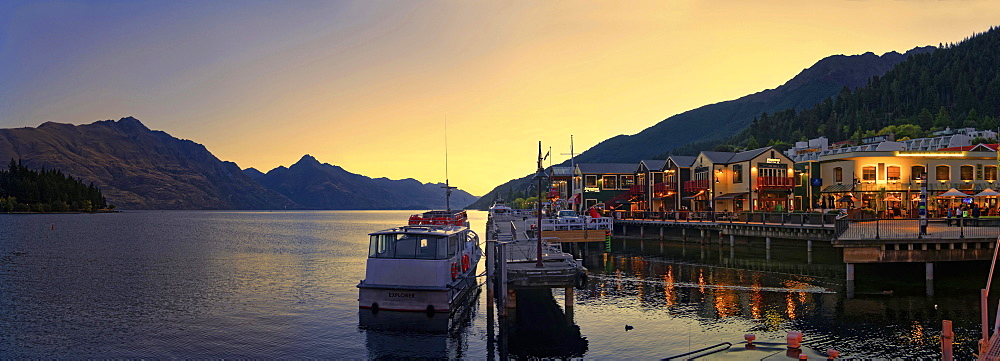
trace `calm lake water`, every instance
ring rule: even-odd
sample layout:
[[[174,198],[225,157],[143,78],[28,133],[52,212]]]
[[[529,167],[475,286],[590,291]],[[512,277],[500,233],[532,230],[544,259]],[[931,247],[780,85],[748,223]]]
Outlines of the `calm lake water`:
[[[581,254],[592,275],[589,287],[576,291],[571,322],[562,314],[563,290],[533,296],[533,305],[504,323],[487,313],[485,291],[476,297],[464,316],[430,319],[423,315],[382,313],[374,317],[357,309],[357,282],[363,278],[369,232],[402,224],[412,211],[302,212],[239,212],[137,211],[112,214],[0,215],[0,358],[381,358],[414,357],[483,359],[521,356],[648,359],[667,357],[724,341],[741,342],[745,333],[755,333],[759,341],[783,342],[787,331],[803,331],[805,347],[822,352],[831,347],[854,358],[938,358],[941,319],[955,321],[957,355],[970,359],[979,335],[978,290],[986,280],[987,263],[938,264],[934,297],[924,295],[923,264],[857,267],[858,291],[852,300],[844,296],[844,268],[836,249],[818,244],[813,254],[776,241],[770,259],[760,247],[692,243],[628,240],[614,240],[611,254],[603,252],[603,244],[594,244]],[[484,212],[469,212],[476,231],[485,238]]]

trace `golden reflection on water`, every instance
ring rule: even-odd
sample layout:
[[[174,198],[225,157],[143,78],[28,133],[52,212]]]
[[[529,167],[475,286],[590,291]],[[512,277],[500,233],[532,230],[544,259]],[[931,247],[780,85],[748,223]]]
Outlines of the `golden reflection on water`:
[[[666,304],[668,306],[674,306],[677,302],[677,291],[675,288],[675,281],[673,269],[673,265],[667,266],[667,273],[663,276],[664,280],[664,289]]]
[[[762,313],[763,297],[761,291],[761,278],[759,273],[754,273],[753,278],[754,280],[752,284],[750,297],[751,317],[753,319],[761,319]]]
[[[796,319],[796,315],[795,311],[796,309],[796,305],[792,293],[787,293],[785,299],[786,297],[786,313],[788,318],[792,320]]]
[[[924,345],[926,335],[923,326],[917,321],[913,321],[913,322],[909,331],[904,337],[912,344],[919,345]]]
[[[698,273],[699,271],[698,283],[701,294],[704,295],[706,292],[706,283],[704,275],[704,270],[700,268],[699,267]]]
[[[632,257],[630,260],[631,264],[631,268],[632,272],[639,281],[637,285],[637,302],[642,303],[647,285],[645,282],[641,282],[645,279],[647,263],[642,257]]]

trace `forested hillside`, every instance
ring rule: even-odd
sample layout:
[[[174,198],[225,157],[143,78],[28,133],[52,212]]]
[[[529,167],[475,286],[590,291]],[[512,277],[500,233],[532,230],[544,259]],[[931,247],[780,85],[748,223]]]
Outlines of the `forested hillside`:
[[[81,181],[70,176],[66,176],[59,170],[43,170],[38,171],[30,169],[12,159],[7,170],[0,170],[0,211],[32,211],[36,212],[67,211],[84,211],[88,212],[109,208],[101,192],[92,183],[88,186]]]
[[[880,77],[873,77],[866,86],[855,89],[844,88],[834,97],[799,112],[792,108],[772,113],[763,113],[752,121],[749,127],[735,136],[723,140],[691,144],[675,150],[674,154],[689,154],[726,145],[742,147],[753,141],[761,145],[792,142],[824,135],[832,141],[855,140],[865,136],[894,131],[897,138],[926,136],[928,132],[949,127],[976,127],[980,129],[995,129],[1000,112],[1000,29],[992,28],[987,32],[976,35],[957,44],[944,44],[932,53],[915,54]]]

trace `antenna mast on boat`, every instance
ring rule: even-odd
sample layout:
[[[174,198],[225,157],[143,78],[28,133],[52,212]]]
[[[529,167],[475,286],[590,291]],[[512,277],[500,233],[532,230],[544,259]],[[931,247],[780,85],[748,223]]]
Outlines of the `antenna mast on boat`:
[[[448,166],[448,148],[447,125],[447,117],[445,117],[445,167],[446,183],[442,188],[446,189],[446,210],[451,213],[450,202],[450,197],[453,189],[457,189],[457,187],[451,187],[449,183]]]

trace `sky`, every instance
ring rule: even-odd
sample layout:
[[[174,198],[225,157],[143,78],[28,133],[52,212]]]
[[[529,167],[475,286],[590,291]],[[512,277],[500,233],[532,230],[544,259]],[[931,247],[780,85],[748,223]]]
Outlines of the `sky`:
[[[617,134],[634,134],[674,114],[779,86],[827,55],[882,53],[957,41],[1000,24],[1000,1],[755,1],[733,0],[699,1],[263,1],[12,1],[0,1],[0,128],[35,127],[47,121],[76,124],[134,116],[150,128],[205,145],[218,158],[263,171],[293,164],[305,154],[363,176],[441,182],[447,177],[452,185],[481,196],[497,185],[535,171],[538,141],[553,152],[553,164],[569,159],[571,134],[577,153]]]

